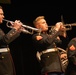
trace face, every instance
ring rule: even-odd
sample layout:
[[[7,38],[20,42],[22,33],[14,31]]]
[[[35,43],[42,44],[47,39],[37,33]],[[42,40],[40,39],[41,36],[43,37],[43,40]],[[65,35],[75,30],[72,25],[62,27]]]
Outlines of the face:
[[[0,23],[2,23],[3,22],[4,14],[3,10],[1,8],[0,11]]]
[[[45,19],[42,19],[38,21],[37,24],[37,28],[39,28],[43,31],[47,31],[48,30],[48,26]]]

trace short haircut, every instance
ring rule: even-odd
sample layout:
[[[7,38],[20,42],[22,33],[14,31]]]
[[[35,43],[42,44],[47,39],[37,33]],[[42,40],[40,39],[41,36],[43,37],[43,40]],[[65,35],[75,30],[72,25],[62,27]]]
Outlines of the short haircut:
[[[38,16],[33,22],[34,26],[36,26],[38,21],[45,18],[43,17],[45,16]]]

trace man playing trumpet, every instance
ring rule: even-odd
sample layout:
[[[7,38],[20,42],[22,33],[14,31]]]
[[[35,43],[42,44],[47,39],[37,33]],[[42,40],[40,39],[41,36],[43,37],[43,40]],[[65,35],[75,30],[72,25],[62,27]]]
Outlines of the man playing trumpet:
[[[19,20],[15,20],[14,24],[13,22],[13,27],[6,35],[4,32],[0,27],[0,75],[16,75],[14,65],[11,57],[10,50],[8,45],[20,35],[21,31],[22,24]],[[0,8],[0,24],[2,24],[3,23],[4,15],[3,9],[1,5]]]
[[[36,46],[37,54],[36,55],[39,62],[41,66],[41,75],[64,75],[65,70],[63,66],[62,65],[61,58],[60,58],[59,50],[57,46],[57,44],[61,43],[62,42],[59,36],[62,36],[66,38],[65,27],[64,27],[62,22],[58,22],[56,23],[54,28],[52,30],[50,34],[46,33],[48,32],[48,25],[44,17],[45,16],[38,16],[33,22],[35,27],[39,29],[41,29],[41,33],[37,33],[32,36],[32,37],[34,44],[34,49]],[[64,53],[61,57],[64,58],[66,56]]]

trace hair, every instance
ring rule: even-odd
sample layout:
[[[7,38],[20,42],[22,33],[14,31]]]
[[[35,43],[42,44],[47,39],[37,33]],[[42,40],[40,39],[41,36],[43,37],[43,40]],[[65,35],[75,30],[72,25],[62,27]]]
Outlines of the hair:
[[[0,6],[0,9],[2,9],[2,6]]]
[[[45,18],[44,16],[38,16],[33,22],[34,26],[36,26],[38,21]]]

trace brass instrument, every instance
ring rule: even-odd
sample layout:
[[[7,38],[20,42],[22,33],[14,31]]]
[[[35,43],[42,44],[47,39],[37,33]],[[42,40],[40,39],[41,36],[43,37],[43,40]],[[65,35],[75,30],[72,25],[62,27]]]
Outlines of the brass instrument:
[[[76,23],[72,23],[70,24],[64,24],[64,27],[66,27],[66,31],[69,30],[73,29],[72,28],[72,26],[76,26]],[[52,25],[47,27],[51,27],[54,28],[56,26]]]
[[[41,33],[41,29],[38,29],[24,24],[22,25],[23,29],[21,29],[22,32],[30,34],[33,34],[34,32],[35,31],[39,33]],[[72,26],[76,26],[76,23],[71,23],[73,24],[64,24],[65,30],[65,31],[73,29],[72,28]],[[8,24],[11,22],[13,23],[15,22],[8,20],[4,19],[2,20],[7,22],[6,25],[7,27],[12,28],[13,28],[13,26]],[[53,24],[52,26],[49,26],[47,27],[52,29],[53,28],[56,26],[54,26]],[[25,30],[25,28],[26,28],[26,29]],[[52,27],[52,28],[51,28],[51,27]]]
[[[39,32],[40,34],[41,30],[42,29],[38,29],[27,25],[22,24],[24,25],[22,25],[23,29],[21,29],[22,32],[30,34],[33,34],[33,31]],[[6,25],[7,27],[12,28],[13,28],[13,26],[8,24],[11,22],[13,23],[15,22],[8,20],[4,19],[2,20],[7,22]],[[26,29],[23,28],[28,28]],[[30,31],[29,32],[29,30],[30,30]]]
[[[57,47],[58,50],[61,63],[62,66],[64,71],[66,70],[68,63],[69,62],[67,56],[67,50],[65,50],[61,48]],[[63,55],[64,55],[64,56],[63,57]]]

